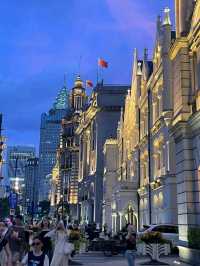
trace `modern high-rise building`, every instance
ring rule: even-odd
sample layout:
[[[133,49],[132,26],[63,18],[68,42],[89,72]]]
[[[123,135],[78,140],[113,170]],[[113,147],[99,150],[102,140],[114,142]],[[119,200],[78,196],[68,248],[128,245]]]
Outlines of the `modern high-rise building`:
[[[41,116],[40,137],[39,158],[39,176],[40,182],[39,201],[47,199],[48,191],[47,192],[48,186],[46,180],[51,173],[56,161],[56,151],[58,147],[59,143],[60,134],[61,126],[61,121],[66,115],[68,111],[69,103],[69,96],[65,85],[60,91],[52,108],[50,109],[48,113],[43,113]]]
[[[31,214],[33,216],[36,210],[37,205],[38,201],[38,196],[39,180],[38,169],[39,163],[39,159],[35,157],[36,158],[31,158],[27,160],[27,162],[25,166],[25,187],[24,200],[24,204],[26,207],[27,213]]]
[[[4,176],[3,171],[3,165],[4,161],[3,158],[4,148],[5,138],[6,137],[2,136],[2,128],[3,116],[0,112],[0,198],[3,198],[5,194],[5,187],[3,183]]]
[[[7,151],[6,168],[7,166],[7,176],[9,180],[11,188],[12,189],[16,191],[18,193],[22,193],[25,185],[25,166],[27,162],[28,159],[35,157],[35,148],[31,146],[8,146]]]

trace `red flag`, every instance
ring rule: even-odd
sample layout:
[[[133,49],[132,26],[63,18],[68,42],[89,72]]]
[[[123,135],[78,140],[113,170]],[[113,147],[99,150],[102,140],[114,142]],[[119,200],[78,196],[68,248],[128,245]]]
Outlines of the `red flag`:
[[[86,86],[91,87],[93,87],[93,82],[90,80],[86,80]]]
[[[103,59],[99,58],[98,61],[98,65],[104,68],[108,68],[108,62],[107,62]]]

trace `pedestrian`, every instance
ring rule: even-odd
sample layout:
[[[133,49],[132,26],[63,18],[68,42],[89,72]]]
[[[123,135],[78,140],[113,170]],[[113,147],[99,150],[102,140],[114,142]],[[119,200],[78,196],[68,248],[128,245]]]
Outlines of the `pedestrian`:
[[[38,236],[33,237],[32,248],[21,261],[22,265],[31,266],[49,266],[49,261],[48,257],[42,249],[43,245],[41,238]]]
[[[54,251],[52,260],[50,265],[53,266],[68,266],[69,264],[69,259],[70,255],[73,250],[72,245],[68,242],[68,238],[66,229],[65,229],[63,221],[59,221],[55,229],[46,234],[45,237],[50,237],[54,242]]]
[[[126,238],[126,245],[125,258],[127,259],[128,265],[129,266],[135,266],[136,250],[136,232],[135,234],[133,226],[129,225],[127,229],[128,231]]]
[[[2,221],[0,221],[0,266],[12,266],[12,257],[9,245],[7,235],[8,237],[8,228],[6,222]]]
[[[41,224],[40,225],[40,230],[39,237],[41,238],[44,245],[43,244],[43,249],[46,255],[47,254],[49,258],[50,263],[51,262],[53,255],[53,250],[52,246],[51,239],[50,237],[45,237],[46,234],[50,232],[50,223],[48,218],[44,217],[42,220]]]
[[[23,218],[21,215],[17,215],[13,223],[11,230],[12,231],[9,238],[9,245],[11,250],[12,256],[12,260],[13,266],[17,265],[21,260],[25,254],[28,248],[28,244],[30,243],[26,243],[26,237],[25,228],[23,222]]]

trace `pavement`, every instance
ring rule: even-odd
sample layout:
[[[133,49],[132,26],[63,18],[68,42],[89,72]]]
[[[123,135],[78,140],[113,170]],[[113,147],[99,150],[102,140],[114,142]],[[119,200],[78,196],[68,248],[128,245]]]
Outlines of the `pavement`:
[[[128,266],[128,265],[124,257],[120,255],[118,255],[110,257],[106,257],[101,253],[103,252],[89,252],[87,253],[79,254],[74,257],[74,260],[78,262],[82,263],[82,265],[86,266]],[[161,261],[171,266],[189,266],[189,264],[184,264],[186,263],[181,262],[177,256],[169,256],[165,257],[161,257]],[[137,257],[135,266],[141,265],[145,262],[146,262],[150,261],[148,257]],[[152,265],[154,264],[147,264],[145,263],[146,266]],[[157,266],[161,266],[163,264],[156,264]]]

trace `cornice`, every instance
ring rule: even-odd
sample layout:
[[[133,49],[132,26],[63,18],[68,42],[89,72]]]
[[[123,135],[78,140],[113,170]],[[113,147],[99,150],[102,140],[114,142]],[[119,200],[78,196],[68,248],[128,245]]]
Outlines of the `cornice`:
[[[187,37],[179,37],[181,38],[177,38],[173,44],[170,50],[169,55],[170,59],[173,60],[174,60],[174,59],[177,55],[180,50],[180,49],[184,48],[188,48],[188,41]]]

